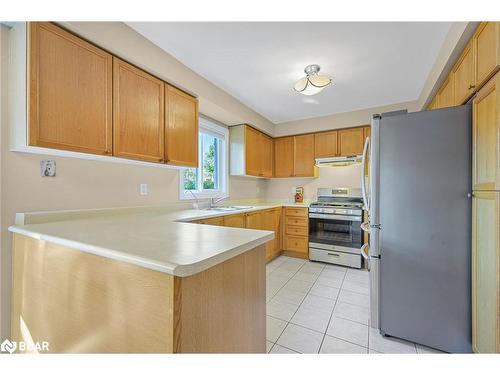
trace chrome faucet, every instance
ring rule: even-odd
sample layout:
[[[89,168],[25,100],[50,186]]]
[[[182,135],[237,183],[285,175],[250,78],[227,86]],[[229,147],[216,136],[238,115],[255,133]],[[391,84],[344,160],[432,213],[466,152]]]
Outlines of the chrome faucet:
[[[216,207],[216,204],[223,200],[228,198],[228,196],[224,196],[226,197],[216,198],[210,198],[210,204],[209,208],[211,209]]]

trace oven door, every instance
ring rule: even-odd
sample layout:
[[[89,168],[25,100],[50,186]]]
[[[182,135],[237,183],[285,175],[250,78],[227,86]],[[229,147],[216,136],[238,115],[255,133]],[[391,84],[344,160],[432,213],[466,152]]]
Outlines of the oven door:
[[[361,226],[361,216],[354,216],[330,214],[323,214],[309,213],[309,241],[310,247],[313,247],[334,250],[329,246],[334,246],[336,250],[350,252],[359,254],[363,243],[362,238],[363,238]]]

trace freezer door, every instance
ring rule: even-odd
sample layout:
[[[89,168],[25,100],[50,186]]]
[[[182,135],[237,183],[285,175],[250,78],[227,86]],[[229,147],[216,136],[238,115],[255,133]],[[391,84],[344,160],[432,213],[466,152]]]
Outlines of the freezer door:
[[[471,187],[471,112],[470,105],[450,108],[382,118],[379,129],[379,208],[380,228],[380,293],[379,297],[380,329],[384,333],[449,352],[471,352],[470,256],[471,252],[471,202],[468,197]]]

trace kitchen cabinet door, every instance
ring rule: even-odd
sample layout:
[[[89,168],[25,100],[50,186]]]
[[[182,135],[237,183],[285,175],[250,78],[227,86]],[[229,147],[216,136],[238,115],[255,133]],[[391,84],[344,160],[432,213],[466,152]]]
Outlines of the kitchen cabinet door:
[[[198,167],[198,148],[199,140],[198,107],[198,100],[191,96],[169,85],[166,85],[165,128],[165,159],[168,164],[173,164],[183,166]]]
[[[474,57],[472,45],[473,45],[471,40],[464,50],[453,71],[454,101],[455,99],[454,105],[461,105],[465,103],[475,91],[474,70]]]
[[[438,92],[437,96],[438,98],[438,108],[443,108],[450,107],[455,105],[454,92],[454,84],[453,73],[451,73]]]
[[[261,155],[261,170],[260,174],[264,177],[268,177],[269,178],[273,177],[273,162],[274,158],[273,156],[274,148],[273,139],[265,134],[261,133],[260,145]]]
[[[247,213],[245,214],[246,218],[246,228],[251,229],[263,230],[264,226],[263,211],[257,211],[255,212]]]
[[[28,145],[103,155],[112,154],[112,55],[48,22],[30,22],[29,26],[28,43],[28,95]]]
[[[223,218],[223,222],[224,226],[229,227],[245,228],[245,215],[243,214],[235,214],[233,215],[224,216]]]
[[[204,219],[199,220],[200,225],[201,224],[219,226],[223,226],[224,224],[224,219],[221,215],[221,217],[217,217]]]
[[[474,48],[476,56],[475,77],[476,84],[480,87],[497,71],[500,66],[500,22],[482,22],[476,31],[473,38]]]
[[[294,136],[294,176],[299,177],[315,177],[317,173],[315,165],[314,134],[305,134],[307,135]]]
[[[500,348],[500,269],[500,246],[499,242],[500,224],[500,192],[475,192],[473,199],[473,217],[472,272],[472,316],[473,350],[478,353],[500,353]]]
[[[294,160],[294,137],[284,137],[282,138],[278,138],[274,140],[274,160],[275,170],[274,177],[292,177],[294,172],[294,168],[293,164]]]
[[[261,175],[261,156],[262,150],[260,149],[261,141],[261,137],[260,132],[253,128],[249,126],[245,126],[245,161],[246,175],[257,176],[257,177]]]
[[[113,78],[114,82],[113,89],[113,138],[114,142],[113,155],[119,157],[160,163],[164,161],[164,132],[165,126],[164,109],[165,105],[164,96],[164,83],[155,77],[118,58],[113,58]]]
[[[339,152],[340,156],[344,156],[361,155],[363,151],[364,143],[364,130],[363,126],[358,128],[344,129],[338,131]]]
[[[281,235],[282,219],[281,221],[282,215],[282,209],[280,208],[276,208],[272,210],[273,222],[273,229],[275,233],[273,256],[276,256],[281,250]]]
[[[500,96],[498,90],[500,86],[500,73],[497,73],[478,93],[473,101],[473,190],[500,190],[499,144],[500,130]]]
[[[331,131],[327,132],[315,133],[315,138],[314,142],[315,146],[315,158],[334,157],[338,155],[337,140],[337,131]]]

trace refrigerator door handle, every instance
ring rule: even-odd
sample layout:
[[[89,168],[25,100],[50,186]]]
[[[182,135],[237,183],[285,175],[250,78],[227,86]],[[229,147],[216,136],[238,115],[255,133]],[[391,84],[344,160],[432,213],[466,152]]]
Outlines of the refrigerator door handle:
[[[367,137],[365,141],[362,157],[361,180],[361,184],[363,203],[366,210],[369,211],[370,208],[369,205],[366,188],[366,184],[365,171],[367,159],[367,155],[369,147],[369,137]]]

